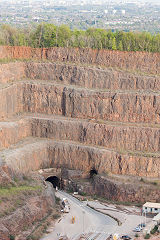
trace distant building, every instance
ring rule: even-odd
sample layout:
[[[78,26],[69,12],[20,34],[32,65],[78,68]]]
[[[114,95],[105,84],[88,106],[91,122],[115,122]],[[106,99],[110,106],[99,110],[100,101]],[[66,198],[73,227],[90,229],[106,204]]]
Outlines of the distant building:
[[[156,214],[160,213],[160,203],[158,203],[146,202],[143,206],[143,212],[146,213],[151,213]]]

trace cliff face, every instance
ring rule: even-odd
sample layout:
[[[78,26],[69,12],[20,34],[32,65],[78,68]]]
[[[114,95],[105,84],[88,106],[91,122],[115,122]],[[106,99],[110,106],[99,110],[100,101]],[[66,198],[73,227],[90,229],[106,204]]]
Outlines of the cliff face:
[[[99,50],[54,48],[48,49],[35,49],[23,47],[0,47],[0,58],[29,59],[31,61],[10,63],[0,65],[0,139],[0,165],[7,165],[16,172],[25,173],[45,167],[63,167],[80,170],[88,174],[93,167],[101,174],[105,173],[160,178],[160,93],[160,54],[134,52],[126,52]],[[122,189],[117,192],[120,199]],[[124,196],[132,201],[128,193]]]
[[[81,143],[85,145],[100,146],[105,147],[109,149],[115,149],[118,151],[122,152],[126,150],[135,151],[141,151],[147,153],[156,152],[160,152],[159,138],[160,140],[160,129],[155,127],[146,127],[141,124],[135,125],[131,125],[121,124],[109,122],[103,123],[91,121],[77,119],[65,118],[65,122],[62,117],[58,117],[48,116],[43,115],[32,118],[31,125],[32,123],[32,136],[52,139],[59,140],[67,140]]]
[[[95,195],[104,197],[109,200],[121,202],[143,203],[149,201],[156,202],[160,194],[159,189],[158,189],[153,186],[142,186],[141,184],[131,183],[126,183],[126,184],[114,181],[106,177],[95,176],[95,177],[91,186],[90,187],[84,186],[83,187],[83,191],[92,195]]]
[[[133,155],[135,156],[130,156],[126,154],[119,154],[111,150],[89,146],[82,146],[78,144],[73,143],[67,144],[69,143],[55,143],[54,146],[50,145],[49,149],[49,153],[50,159],[53,159],[51,163],[54,167],[59,166],[66,166],[72,169],[79,169],[89,173],[90,170],[94,168],[100,173],[108,173],[110,172],[115,174],[130,175],[139,176],[156,177],[160,177],[159,170],[160,166],[159,157],[147,157],[139,156]]]
[[[50,114],[63,115],[69,117],[89,119],[101,119],[107,121],[135,122],[154,123],[160,123],[160,96],[155,93],[145,93],[109,92],[101,92],[83,89],[75,89],[54,84],[43,84],[25,83],[23,84],[15,85],[0,89],[0,99],[1,103],[0,107],[1,115],[1,119],[5,118],[20,112],[32,112]]]
[[[1,64],[0,67],[0,83],[6,83],[10,82],[10,83],[15,81],[20,80],[24,77],[26,76],[25,71],[25,64],[22,62],[10,62],[12,63]]]
[[[23,103],[22,99],[23,93],[22,95],[21,85],[15,84],[13,85],[0,88],[0,120],[2,120],[6,118],[11,117],[14,115],[19,113],[23,111]]]
[[[23,98],[25,111],[32,112],[50,114],[61,114],[68,117],[87,119],[99,119],[107,121],[135,122],[154,123],[160,123],[160,94],[151,93],[138,93],[132,92],[128,93],[127,91],[123,92],[116,92],[105,91],[107,92],[93,90],[64,87],[62,85],[44,84],[37,84],[23,84],[23,91],[24,93]]]
[[[0,58],[2,59],[6,58],[23,59],[46,59],[51,61],[66,62],[71,62],[85,64],[90,64],[103,66],[108,67],[113,67],[121,69],[137,71],[137,70],[142,72],[151,73],[155,74],[160,73],[160,53],[132,52],[125,52],[117,51],[101,50],[77,48],[62,48],[36,49],[28,47],[18,47],[0,46]]]
[[[48,144],[47,140],[45,141],[31,138],[26,140],[22,141],[17,144],[12,146],[11,148],[1,151],[0,156],[0,163],[4,164],[8,166],[12,169],[13,169],[15,174],[20,175],[29,173],[31,171],[35,171],[42,168],[50,167],[51,165],[51,160],[49,159],[48,150]]]
[[[0,149],[6,148],[10,147],[10,146],[15,144],[20,141],[24,138],[31,136],[31,129],[30,122],[24,119],[21,119],[15,122],[0,122],[0,140],[1,138],[0,145]]]
[[[113,69],[105,68],[90,67],[80,66],[63,63],[37,63],[31,62],[33,63],[25,63],[25,70],[27,78],[48,81],[54,80],[62,84],[82,86],[82,87],[98,89],[123,90],[145,90],[150,91],[148,90],[159,91],[160,89],[160,77],[152,75],[148,76],[149,75],[140,75]]]

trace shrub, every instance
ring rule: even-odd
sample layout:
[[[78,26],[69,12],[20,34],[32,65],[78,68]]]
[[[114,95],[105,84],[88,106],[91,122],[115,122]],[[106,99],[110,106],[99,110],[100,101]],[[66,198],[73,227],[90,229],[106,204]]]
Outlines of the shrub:
[[[153,185],[157,186],[159,184],[156,182],[152,182]]]
[[[136,233],[135,236],[136,238],[140,236]]]
[[[81,197],[82,196],[86,196],[87,194],[84,192],[80,192]]]
[[[56,197],[55,198],[56,205],[57,204],[61,203],[60,202],[60,198]]]
[[[15,240],[15,236],[11,235],[9,236],[10,240]]]
[[[144,238],[145,239],[149,239],[150,238],[150,234],[146,234]]]
[[[150,232],[151,234],[155,234],[157,232],[158,228],[157,224]]]
[[[53,219],[57,219],[61,217],[60,216],[59,214],[54,214],[53,217]]]
[[[145,182],[145,181],[142,177],[140,180],[141,182]]]

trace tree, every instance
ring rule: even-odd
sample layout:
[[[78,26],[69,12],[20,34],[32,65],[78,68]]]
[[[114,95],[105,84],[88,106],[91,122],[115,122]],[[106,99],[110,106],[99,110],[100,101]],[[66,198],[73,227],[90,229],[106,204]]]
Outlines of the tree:
[[[116,42],[116,38],[114,37],[112,40],[112,50],[117,50]]]
[[[65,25],[61,25],[57,30],[57,46],[64,47],[69,47],[69,42],[71,41],[69,41],[71,37],[72,36],[71,31],[69,27]]]
[[[56,35],[57,27],[55,25],[51,24],[45,24],[43,23],[39,25],[36,30],[32,33],[31,37],[32,41],[32,45],[35,47],[52,47],[56,45]]]
[[[121,40],[118,45],[118,49],[119,51],[123,51],[123,45]]]

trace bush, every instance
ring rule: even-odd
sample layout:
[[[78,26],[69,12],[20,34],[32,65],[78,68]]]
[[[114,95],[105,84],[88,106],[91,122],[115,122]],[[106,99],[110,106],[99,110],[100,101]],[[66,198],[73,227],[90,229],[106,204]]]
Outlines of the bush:
[[[145,239],[149,239],[150,238],[150,234],[146,234],[144,238]]]
[[[145,181],[142,177],[140,180],[141,182],[145,182]]]
[[[159,184],[156,182],[152,182],[153,185],[157,186]]]
[[[150,232],[151,234],[155,234],[157,232],[158,228],[157,224]]]
[[[140,236],[136,233],[135,236],[136,238]]]
[[[15,236],[11,235],[9,236],[10,240],[15,240]]]
[[[59,214],[54,214],[53,217],[53,219],[57,219],[61,217],[60,216]]]
[[[82,196],[86,196],[87,194],[84,192],[80,192],[81,197]]]
[[[60,198],[56,197],[55,198],[56,205],[57,204],[61,203],[60,202]]]

